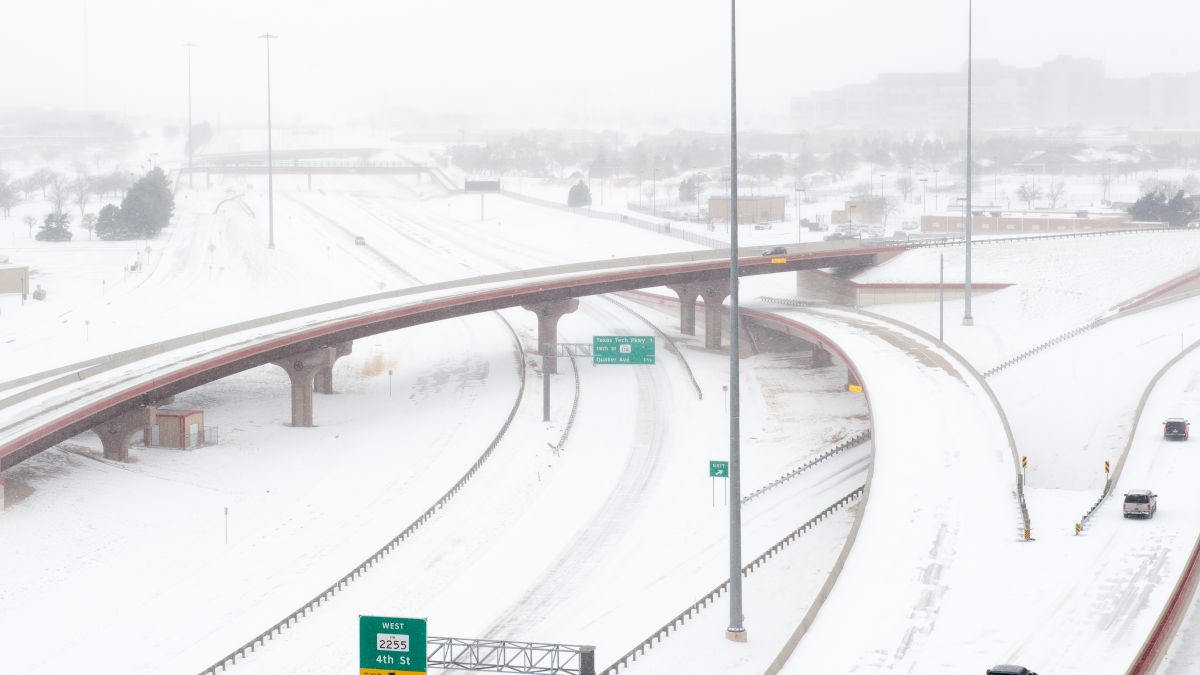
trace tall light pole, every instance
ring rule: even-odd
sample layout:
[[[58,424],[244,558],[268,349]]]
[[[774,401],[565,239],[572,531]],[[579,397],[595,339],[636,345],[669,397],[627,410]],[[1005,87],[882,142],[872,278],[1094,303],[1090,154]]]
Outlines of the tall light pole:
[[[188,75],[188,127],[187,140],[189,187],[193,187],[193,153],[194,149],[193,142],[192,101],[192,65],[191,61],[192,53],[192,48],[198,46],[190,41],[182,45],[187,49]]]
[[[881,173],[881,197],[885,197],[885,185],[886,173]]]
[[[938,197],[939,188],[938,185],[938,175],[941,169],[934,169],[935,191],[935,213],[939,210]]]
[[[968,66],[967,111],[966,161],[966,211],[964,223],[965,239],[964,314],[962,324],[968,326],[973,325],[973,319],[971,309],[971,259],[972,227],[972,155],[971,142],[972,120],[972,40],[973,0],[969,0],[968,27]]]
[[[928,178],[920,178],[919,180],[922,185],[922,203],[923,215],[927,213],[926,203],[927,189],[926,191]]]
[[[268,32],[257,37],[266,41],[267,89],[268,152],[268,204],[269,226],[269,249],[274,249],[273,226],[273,159],[271,113],[270,72],[270,53],[269,49],[270,41],[279,37]]]
[[[796,204],[798,228],[798,242],[802,241],[803,238],[802,233],[802,221],[800,209],[801,201],[801,195],[806,192],[804,188],[798,186],[795,188],[796,194]]]
[[[737,168],[736,43],[736,0],[731,0],[731,105],[730,258],[730,330],[731,338],[730,355],[729,454],[730,468],[729,477],[730,497],[729,506],[730,528],[729,584],[730,589],[729,624],[725,635],[728,640],[743,642],[747,641],[742,605],[740,494],[740,407],[739,386],[740,376],[739,351],[738,255]]]

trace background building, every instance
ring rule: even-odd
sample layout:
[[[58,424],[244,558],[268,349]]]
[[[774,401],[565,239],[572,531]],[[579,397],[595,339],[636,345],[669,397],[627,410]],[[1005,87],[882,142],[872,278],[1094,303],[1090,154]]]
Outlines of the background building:
[[[1183,74],[1158,74],[1136,78],[1108,78],[1100,61],[1061,56],[1038,67],[1024,68],[1003,65],[998,60],[975,59],[973,74],[974,124],[979,128],[1005,129],[1035,127],[1105,126],[1146,128],[1163,127],[1195,128],[1200,120],[1200,72]],[[965,127],[966,63],[957,73],[891,73],[879,75],[873,82],[813,93],[793,100],[792,114],[798,128],[921,129]]]

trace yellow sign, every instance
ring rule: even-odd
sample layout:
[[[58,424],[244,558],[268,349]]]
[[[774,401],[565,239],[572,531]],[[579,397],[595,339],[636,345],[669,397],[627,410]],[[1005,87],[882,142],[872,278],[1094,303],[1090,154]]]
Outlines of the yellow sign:
[[[1082,526],[1079,522],[1074,525],[1076,535],[1080,534],[1081,530],[1082,530]]]
[[[847,389],[851,392],[861,393],[863,390],[863,386],[854,384],[849,384]]]
[[[1110,465],[1109,461],[1106,460],[1104,463],[1104,470],[1106,474],[1110,472]]]
[[[771,258],[771,263],[776,264],[782,264],[787,262],[787,258],[779,257]]]
[[[1027,468],[1027,456],[1022,455],[1021,460],[1021,464],[1022,468]]]
[[[360,675],[427,675],[427,671],[400,671],[393,669],[388,670],[372,668],[360,668]]]

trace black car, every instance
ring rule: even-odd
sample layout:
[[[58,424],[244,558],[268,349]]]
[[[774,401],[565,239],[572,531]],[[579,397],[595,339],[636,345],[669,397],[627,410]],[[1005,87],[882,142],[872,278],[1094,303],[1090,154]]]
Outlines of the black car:
[[[1169,418],[1163,422],[1163,435],[1164,439],[1181,440],[1187,440],[1189,436],[1189,430],[1190,422],[1182,418]]]
[[[1038,675],[1024,666],[1012,665],[999,665],[987,670],[987,675]]]
[[[780,246],[769,248],[762,251],[762,256],[783,256],[787,255],[787,251],[786,247]]]

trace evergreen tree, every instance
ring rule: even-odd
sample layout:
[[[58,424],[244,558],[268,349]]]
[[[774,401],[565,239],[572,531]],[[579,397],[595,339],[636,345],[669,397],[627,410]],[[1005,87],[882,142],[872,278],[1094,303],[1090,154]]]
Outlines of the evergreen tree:
[[[129,235],[124,227],[120,209],[112,204],[107,204],[99,211],[94,230],[97,237],[103,240],[121,240],[135,238]]]
[[[1166,219],[1169,225],[1173,227],[1179,227],[1184,226],[1200,217],[1200,213],[1193,205],[1192,201],[1185,194],[1183,190],[1179,190],[1166,205]]]
[[[571,187],[568,197],[568,206],[573,208],[586,206],[590,206],[592,202],[592,198],[590,189],[581,179],[575,185]]]
[[[1149,222],[1167,221],[1167,200],[1165,192],[1156,189],[1145,193],[1127,210],[1134,221]]]
[[[69,229],[70,217],[68,213],[58,212],[47,215],[35,239],[42,241],[70,241],[73,235]]]
[[[164,172],[157,167],[132,185],[123,199],[120,210],[124,228],[130,236],[120,238],[153,238],[167,225],[174,209],[174,200]]]

